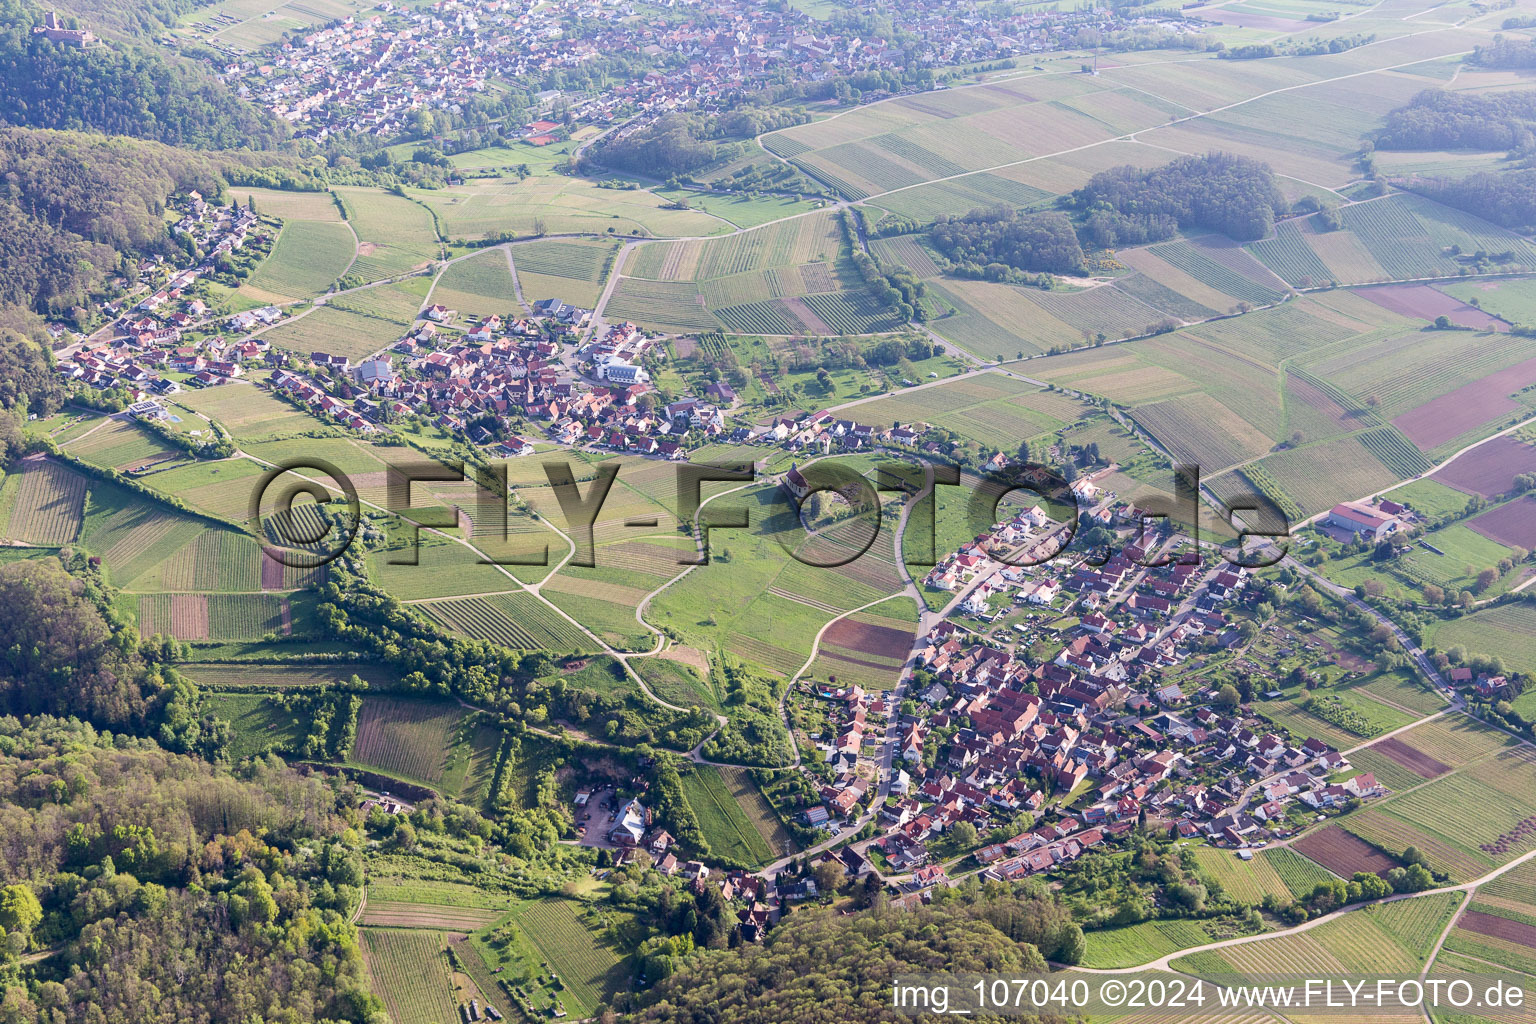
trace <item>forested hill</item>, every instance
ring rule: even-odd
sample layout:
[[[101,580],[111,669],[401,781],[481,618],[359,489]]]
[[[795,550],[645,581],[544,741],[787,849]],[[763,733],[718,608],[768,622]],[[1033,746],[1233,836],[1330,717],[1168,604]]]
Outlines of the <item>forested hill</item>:
[[[384,1021],[381,1003],[369,993],[354,930],[346,921],[364,879],[359,843],[336,792],[318,778],[305,778],[278,762],[249,764],[237,773],[126,736],[100,732],[78,721],[41,717],[27,722],[0,717],[0,1005],[6,1024],[52,1024],[59,1021],[174,1021],[191,1024],[237,1021]],[[16,966],[19,954],[36,949],[58,952],[23,972]]]
[[[899,1019],[890,1006],[893,978],[920,972],[1021,974],[1045,969],[1044,957],[1071,957],[1071,946],[1082,943],[1082,933],[1065,909],[1047,897],[1033,895],[998,882],[956,889],[936,889],[932,906],[897,912],[882,905],[846,917],[819,910],[796,911],[775,929],[763,946],[700,954],[644,998],[651,1004],[631,1017],[639,1024],[785,1024],[871,1024]]]
[[[1418,192],[1447,205],[1461,209],[1499,225],[1520,230],[1528,230],[1536,226],[1536,169],[1524,169],[1500,173],[1481,172],[1461,179],[1423,178],[1394,182],[1402,187]]]
[[[168,195],[193,187],[217,195],[219,179],[214,165],[203,156],[133,139],[0,128],[0,306],[22,306],[53,313],[85,301],[87,293],[118,267],[123,254],[169,244],[162,215]]]
[[[930,233],[935,245],[944,256],[956,264],[963,276],[981,276],[989,265],[1000,265],[1026,271],[1039,271],[1063,274],[1084,274],[1086,269],[1080,245],[1070,222],[1060,212],[1021,214],[1010,208],[977,210],[962,217],[938,216]]]
[[[113,615],[110,595],[82,553],[67,561],[35,560],[0,565],[0,648],[9,654],[0,664],[0,1019],[7,1024],[55,1024],[62,1021],[329,1021],[379,1024],[382,1006],[369,992],[349,915],[360,899],[363,870],[353,794],[272,760],[248,762],[234,770],[216,764],[223,724],[197,719],[192,685],[164,665],[170,651],[159,640],[142,642]],[[34,950],[54,953],[22,972],[17,958]]]
[[[1181,157],[1162,167],[1146,170],[1127,165],[1096,174],[1084,188],[1072,193],[1072,202],[1085,216],[1084,235],[1094,244],[1106,247],[1141,244],[1171,237],[1179,229],[1196,228],[1220,232],[1240,242],[1261,239],[1273,231],[1275,217],[1288,207],[1267,164],[1247,158],[1218,152],[1206,155]]]
[[[0,120],[10,124],[49,129],[96,131],[203,149],[266,149],[288,137],[288,126],[243,100],[197,66],[155,51],[113,41],[87,49],[58,45],[32,33],[31,28],[41,20],[40,11],[17,0],[0,0]]]
[[[1407,105],[1389,112],[1385,127],[1375,139],[1376,148],[1402,150],[1432,149],[1529,150],[1536,145],[1536,89],[1484,94],[1453,92],[1435,89],[1422,91]]]
[[[1520,69],[1536,67],[1536,41],[1519,37],[1499,36],[1495,37],[1494,42],[1488,46],[1477,46],[1469,63],[1489,68],[1510,69]]]

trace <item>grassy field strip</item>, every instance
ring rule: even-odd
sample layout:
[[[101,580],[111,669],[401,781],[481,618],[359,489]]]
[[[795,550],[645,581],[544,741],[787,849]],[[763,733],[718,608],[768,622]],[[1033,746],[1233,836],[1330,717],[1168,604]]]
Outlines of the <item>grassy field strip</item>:
[[[517,923],[558,974],[570,1001],[581,1017],[590,1015],[598,1004],[610,998],[614,990],[611,976],[621,961],[607,945],[600,943],[592,931],[579,917],[572,902],[564,899],[545,899],[535,903],[516,916]]]
[[[773,859],[774,853],[766,838],[747,816],[728,788],[718,768],[711,765],[695,765],[682,779],[684,792],[714,853],[750,863],[765,863]]]
[[[392,1021],[398,1024],[452,1024],[459,1019],[456,999],[445,955],[446,944],[444,934],[438,931],[401,931],[364,927],[360,931],[365,962],[373,989],[385,1003]]]

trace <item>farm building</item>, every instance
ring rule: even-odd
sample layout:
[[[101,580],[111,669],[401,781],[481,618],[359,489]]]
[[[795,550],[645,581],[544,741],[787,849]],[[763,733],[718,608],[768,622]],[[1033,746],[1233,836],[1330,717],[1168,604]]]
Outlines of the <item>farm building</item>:
[[[1381,509],[1362,502],[1351,501],[1335,505],[1326,516],[1328,524],[1357,534],[1366,532],[1375,540],[1381,540],[1399,531],[1402,527],[1401,519]]]

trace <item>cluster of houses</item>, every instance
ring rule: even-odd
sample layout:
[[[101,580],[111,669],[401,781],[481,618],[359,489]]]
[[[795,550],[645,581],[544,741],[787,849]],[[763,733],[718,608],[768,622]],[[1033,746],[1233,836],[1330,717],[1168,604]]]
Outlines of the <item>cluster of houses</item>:
[[[638,364],[656,343],[631,323],[616,324],[577,349],[571,362],[562,361],[560,343],[550,340],[538,321],[530,319],[505,320],[494,314],[457,328],[455,310],[433,305],[424,310],[419,325],[392,347],[404,367],[397,372],[388,354],[352,367],[344,358],[317,351],[310,358],[316,370],[349,376],[356,386],[341,389],[353,399],[351,406],[335,397],[335,380],[306,379],[294,373],[272,382],[318,410],[342,420],[377,424],[382,407],[394,415],[417,415],[501,454],[518,455],[531,453],[534,442],[488,430],[478,419],[517,417],[540,425],[549,439],[561,444],[608,448],[642,456],[681,459],[687,455],[681,439],[691,431],[708,440],[725,432],[724,410],[712,402],[692,397],[659,405],[648,375]],[[538,303],[540,311],[558,313],[559,302]],[[582,366],[595,385],[571,367]]]
[[[216,386],[244,376],[246,364],[273,356],[269,344],[259,336],[233,342],[218,334],[191,341],[183,338],[178,327],[164,328],[154,326],[162,322],[140,315],[120,319],[117,330],[124,331],[108,342],[78,349],[72,356],[60,359],[56,371],[68,381],[80,383],[99,390],[122,389],[135,401],[178,393],[183,385],[163,375],[162,369],[184,375],[185,385],[195,388]],[[203,304],[194,299],[182,305],[191,311]]]
[[[985,557],[998,544],[1024,544],[1049,522],[1037,506],[1019,512],[945,559],[929,579],[959,590],[1013,589],[1012,604],[1050,603],[1063,593],[1079,616],[1053,658],[1030,658],[1023,649],[947,617],[917,641],[916,660],[922,671],[910,694],[919,710],[897,717],[895,774],[877,818],[886,831],[878,843],[893,871],[916,874],[929,866],[929,844],[964,822],[983,834],[1005,827],[1023,812],[1062,811],[1059,819],[986,846],[976,856],[991,876],[1011,880],[1050,869],[1141,823],[1240,849],[1291,834],[1299,819],[1385,793],[1369,772],[1335,782],[1350,764],[1317,738],[1296,744],[1241,707],[1223,712],[1165,680],[1167,670],[1190,657],[1192,640],[1204,636],[1230,647],[1241,638],[1227,605],[1256,606],[1264,597],[1247,570],[1231,564],[1161,559],[1158,545],[1140,538],[1098,565],[1057,559],[1032,568],[1013,568]],[[889,694],[823,687],[815,693],[830,706],[827,753],[838,773],[803,817],[811,826],[855,819],[876,773],[864,723],[889,714]],[[1145,513],[1111,501],[1097,507],[1117,527],[1140,522]]]
[[[616,852],[615,863],[620,867],[640,858],[665,876],[682,878],[698,893],[713,885],[727,903],[741,905],[736,914],[743,939],[749,942],[761,942],[770,921],[770,909],[763,901],[774,898],[773,883],[769,879],[740,870],[719,871],[700,861],[678,859],[675,837],[655,823],[652,811],[634,796],[614,808],[605,839]],[[596,797],[593,790],[585,787],[575,794],[575,804],[584,808]]]
[[[929,863],[928,843],[965,821],[982,833],[1004,826],[1022,811],[1038,815],[1055,801],[1064,812],[1059,819],[982,847],[975,856],[993,878],[1012,880],[1047,871],[1140,824],[1240,850],[1293,834],[1289,812],[1298,805],[1311,815],[1386,793],[1370,772],[1331,782],[1350,767],[1342,755],[1315,737],[1297,745],[1244,713],[1223,714],[1207,706],[1190,711],[1168,709],[1148,718],[1128,713],[1125,686],[1074,678],[1054,664],[1027,671],[996,657],[964,657],[939,671],[951,694],[925,715],[902,719],[900,751],[914,780],[905,794],[892,793],[878,815],[887,830],[879,845],[894,871],[913,871]],[[952,734],[935,757],[924,758],[926,736],[962,720],[969,723]],[[955,642],[950,623],[929,639],[929,652]],[[823,791],[828,807],[840,796],[835,785]]]
[[[315,415],[331,418],[349,428],[366,434],[377,432],[379,428],[356,408],[340,400],[331,393],[336,386],[336,381],[322,373],[311,379],[281,368],[271,374],[269,381],[272,388],[309,408]],[[381,362],[384,369],[375,371],[370,378],[381,385],[393,375],[387,360],[368,362],[376,368]],[[365,398],[358,398],[355,404],[366,410],[377,412],[377,407]],[[327,354],[315,352],[316,366],[333,364],[318,361]],[[344,373],[351,369],[347,361],[342,358],[340,369]]]
[[[203,301],[188,295],[198,279],[214,270],[211,261],[219,252],[239,251],[259,228],[256,215],[245,208],[209,204],[194,190],[174,204],[181,215],[174,229],[191,236],[207,255],[196,265],[168,268],[160,257],[145,258],[137,268],[142,276],[157,281],[132,294],[102,303],[101,311],[111,318],[111,339],[76,351],[58,362],[57,372],[67,380],[99,390],[125,390],[134,402],[176,393],[182,385],[161,375],[161,369],[189,375],[189,386],[212,386],[242,375],[244,365],[268,353],[268,345],[257,337],[233,341],[207,333],[221,328],[221,322]],[[276,307],[269,306],[223,319],[222,328],[241,333],[279,322],[285,315]]]
[[[1511,687],[1508,677],[1502,674],[1474,673],[1472,669],[1465,666],[1456,666],[1447,670],[1445,674],[1451,685],[1456,688],[1467,692],[1481,700],[1488,701],[1506,698],[1510,695]]]
[[[319,139],[347,131],[391,137],[413,126],[417,110],[458,112],[497,82],[540,81],[611,53],[643,54],[653,59],[653,67],[597,93],[540,92],[539,107],[568,114],[567,123],[609,124],[626,115],[677,110],[726,111],[739,96],[789,77],[809,83],[860,72],[973,63],[1081,46],[1082,34],[1152,27],[1171,32],[1197,32],[1195,24],[1164,10],[1125,8],[957,8],[928,0],[898,6],[886,12],[902,36],[899,42],[819,19],[788,5],[775,7],[729,0],[682,19],[640,12],[628,4],[596,5],[569,0],[531,5],[499,0],[444,0],[413,6],[384,1],[372,12],[294,35],[252,54],[228,47],[221,74],[241,92],[297,126],[300,136]],[[542,119],[524,125],[517,135],[536,146],[556,140],[563,123]],[[578,16],[584,32],[573,35],[565,26]]]

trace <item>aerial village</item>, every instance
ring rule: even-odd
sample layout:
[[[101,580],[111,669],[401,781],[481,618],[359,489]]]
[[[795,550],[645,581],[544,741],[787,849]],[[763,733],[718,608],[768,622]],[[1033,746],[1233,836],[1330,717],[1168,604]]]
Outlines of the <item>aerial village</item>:
[[[1274,585],[1225,560],[1170,554],[1177,537],[1143,528],[1146,514],[1084,478],[1073,485],[1086,519],[1110,526],[1127,543],[1099,566],[1077,556],[1051,556],[1059,528],[1038,504],[1023,508],[933,566],[924,583],[953,596],[953,613],[938,620],[917,642],[905,695],[812,681],[804,698],[817,703],[824,722],[817,746],[833,770],[819,805],[803,812],[807,823],[842,833],[866,810],[875,812],[882,834],[873,842],[891,871],[910,874],[906,886],[915,892],[947,880],[933,853],[935,842],[964,822],[985,840],[973,856],[987,876],[1011,881],[1050,870],[1133,828],[1152,826],[1182,838],[1205,840],[1242,858],[1317,819],[1387,794],[1370,772],[1352,772],[1347,757],[1317,738],[1297,739],[1250,711],[1250,703],[1221,707],[1213,686],[1188,693],[1167,677],[1200,650],[1239,649],[1253,633],[1238,628]],[[1076,615],[1054,654],[1031,650],[1040,632],[1034,621]],[[1006,635],[990,625],[1018,611],[1025,619]],[[881,764],[887,735],[896,737],[888,766]],[[1027,812],[1030,828],[1011,828]]]
[[[1185,559],[1173,552],[1183,539],[1148,527],[1150,515],[1099,484],[1104,472],[1089,472],[1071,482],[1082,523],[1110,530],[1123,546],[1098,564],[1057,548],[1062,527],[1040,504],[1023,505],[932,567],[923,580],[942,608],[918,638],[896,690],[882,692],[806,679],[791,700],[819,706],[820,800],[799,812],[802,823],[835,838],[875,822],[875,836],[828,852],[852,878],[880,868],[913,898],[951,880],[934,852],[957,825],[969,824],[982,839],[973,860],[988,877],[1015,880],[1052,869],[1136,827],[1154,826],[1246,855],[1317,820],[1388,793],[1370,772],[1352,772],[1347,757],[1319,739],[1299,739],[1265,721],[1249,702],[1222,707],[1210,687],[1190,692],[1166,678],[1199,651],[1239,648],[1253,632],[1241,629],[1277,582],[1206,554]],[[178,386],[145,366],[166,366],[190,375],[188,386],[221,386],[252,363],[272,369],[265,386],[364,434],[388,429],[390,415],[418,414],[455,431],[489,414],[538,423],[547,442],[617,450],[649,458],[686,459],[691,447],[714,440],[779,447],[806,456],[849,451],[922,450],[923,424],[872,427],[825,412],[787,414],[731,431],[724,417],[737,399],[725,383],[712,384],[709,394],[659,405],[643,363],[661,352],[660,339],[624,322],[590,337],[591,313],[553,299],[537,303],[534,317],[460,322],[456,310],[429,305],[407,336],[359,364],[318,351],[307,360],[272,350],[255,338],[227,345],[217,335],[192,346],[177,344],[200,314],[178,296],[202,268],[165,269],[165,283],[119,313],[117,340],[61,362],[60,372],[90,387],[130,386],[135,416],[165,415],[157,399]],[[769,919],[765,900],[815,897],[815,879],[715,872],[700,862],[679,862],[638,796],[591,834],[619,853],[644,851],[663,869],[743,900],[743,934],[760,935]],[[1319,528],[1378,540],[1413,525],[1412,510],[1381,500],[1339,504]],[[184,222],[214,248],[242,246],[254,217],[209,207],[193,196]],[[1036,648],[1039,630],[994,624],[1019,613],[1075,619],[1052,651]],[[532,454],[535,440],[469,430],[492,458]],[[242,314],[222,324],[232,332],[256,329],[283,316],[274,308]],[[782,486],[803,498],[807,482],[792,467]],[[1467,678],[1455,680],[1483,692],[1501,681]]]
[[[438,109],[454,112],[498,81],[542,82],[612,53],[637,53],[649,58],[652,69],[596,93],[548,88],[537,97],[548,110],[558,105],[569,120],[517,130],[534,145],[545,145],[575,122],[604,125],[640,114],[686,109],[713,112],[728,108],[733,98],[784,78],[813,83],[841,75],[915,65],[932,68],[997,60],[1079,46],[1085,36],[1136,28],[1195,35],[1199,24],[1166,12],[1100,7],[1068,11],[1033,8],[960,9],[933,2],[903,4],[891,11],[892,29],[910,42],[897,46],[884,37],[833,26],[785,4],[781,9],[737,2],[687,6],[687,17],[647,15],[632,3],[573,2],[528,4],[497,0],[443,0],[418,7],[383,1],[373,12],[292,37],[255,53],[225,46],[221,75],[244,95],[295,125],[299,137],[320,140],[336,133],[355,132],[390,138],[405,130],[417,111]],[[574,37],[563,30],[568,20],[580,16],[585,31]]]

